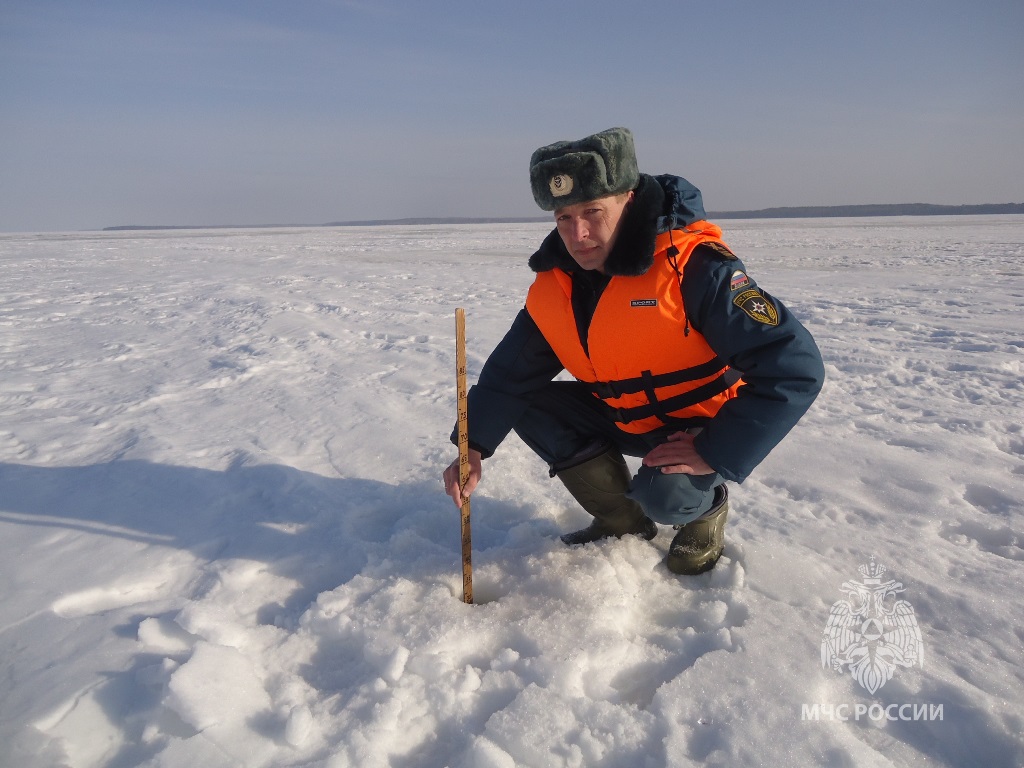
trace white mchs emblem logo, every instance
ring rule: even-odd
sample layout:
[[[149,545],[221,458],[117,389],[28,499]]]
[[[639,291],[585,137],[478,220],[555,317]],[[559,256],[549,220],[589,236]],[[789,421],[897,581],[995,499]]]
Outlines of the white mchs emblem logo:
[[[864,577],[863,583],[845,582],[841,588],[852,599],[838,601],[832,605],[821,645],[821,666],[841,673],[846,666],[856,681],[873,694],[892,678],[897,667],[922,667],[924,651],[921,632],[912,607],[907,601],[895,599],[895,595],[905,591],[902,584],[890,579],[884,582],[881,578],[886,569],[872,559],[870,565],[861,565],[858,570]]]
[[[562,197],[571,193],[574,186],[573,178],[564,174],[560,174],[552,177],[549,183],[550,191],[553,197]]]

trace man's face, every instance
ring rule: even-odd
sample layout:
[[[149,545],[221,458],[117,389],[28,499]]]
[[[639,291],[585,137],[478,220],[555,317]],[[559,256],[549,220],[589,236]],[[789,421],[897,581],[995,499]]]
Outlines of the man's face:
[[[558,232],[569,253],[582,269],[603,271],[604,264],[612,250],[624,220],[625,210],[633,198],[633,191],[622,195],[601,198],[556,209],[554,213]]]

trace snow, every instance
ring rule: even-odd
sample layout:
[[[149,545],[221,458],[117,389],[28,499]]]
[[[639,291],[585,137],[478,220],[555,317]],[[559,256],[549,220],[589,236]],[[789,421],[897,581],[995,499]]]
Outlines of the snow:
[[[585,515],[515,436],[487,463],[472,508],[476,606],[462,604],[458,513],[441,489],[440,472],[456,453],[447,438],[455,417],[454,309],[467,308],[470,381],[523,302],[531,276],[524,260],[549,228],[543,224],[0,235],[0,589],[0,765],[31,768],[276,766],[508,768],[512,766],[1020,765],[1024,763],[1024,427],[1024,216],[724,221],[726,238],[757,280],[801,316],[823,349],[829,380],[807,417],[746,483],[732,487],[726,554],[712,573],[676,578],[662,564],[672,533],[570,549],[556,535],[586,523]],[[849,674],[822,668],[819,650],[831,606],[872,556],[902,585],[923,635],[923,665],[902,669],[872,696]]]

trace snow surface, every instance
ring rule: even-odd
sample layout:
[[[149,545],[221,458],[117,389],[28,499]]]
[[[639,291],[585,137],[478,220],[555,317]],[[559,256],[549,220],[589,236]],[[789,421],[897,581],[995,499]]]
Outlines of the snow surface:
[[[814,408],[748,482],[733,487],[726,555],[711,574],[679,579],[664,568],[670,529],[651,542],[626,540],[570,549],[556,535],[588,521],[542,464],[513,436],[488,463],[473,504],[475,606],[462,604],[457,511],[442,491],[440,474],[455,452],[447,439],[455,414],[454,309],[467,307],[470,380],[520,307],[531,276],[524,260],[548,230],[546,224],[0,235],[0,665],[0,766],[26,766],[313,766],[499,768],[514,766],[1024,765],[1024,428],[1024,216],[725,222],[726,237],[756,278],[803,318],[823,349],[829,380]],[[923,666],[904,669],[872,696],[851,675],[822,668],[819,650],[831,606],[872,555],[903,585],[924,637]]]

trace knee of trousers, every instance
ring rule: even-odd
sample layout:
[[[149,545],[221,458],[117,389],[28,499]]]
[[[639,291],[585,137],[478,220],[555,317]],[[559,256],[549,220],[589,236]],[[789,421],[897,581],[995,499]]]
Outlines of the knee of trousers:
[[[717,473],[706,475],[664,474],[657,468],[642,466],[634,478],[627,496],[639,503],[648,517],[658,523],[668,525],[683,525],[696,520],[711,508],[714,498],[714,488],[724,481]]]

